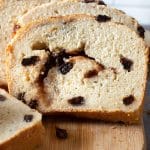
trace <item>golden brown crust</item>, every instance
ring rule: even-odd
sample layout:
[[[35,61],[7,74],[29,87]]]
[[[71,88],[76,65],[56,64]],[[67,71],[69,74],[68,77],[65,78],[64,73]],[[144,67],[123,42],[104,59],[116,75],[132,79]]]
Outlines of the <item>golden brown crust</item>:
[[[5,142],[6,143],[0,144],[0,150],[32,150],[41,145],[42,139],[44,135],[45,130],[40,121],[39,123],[35,125],[30,128],[26,129],[23,131],[19,133],[19,134]]]
[[[141,116],[142,115],[141,112],[143,111],[139,110],[137,110],[134,112],[127,113],[119,111],[111,112],[103,112],[99,111],[101,112],[96,111],[82,112],[77,111],[71,112],[63,112],[55,111],[48,113],[50,114],[46,114],[44,115],[57,116],[67,116],[81,118],[93,119],[111,122],[124,122],[126,124],[136,124],[140,123],[141,119],[140,115]]]

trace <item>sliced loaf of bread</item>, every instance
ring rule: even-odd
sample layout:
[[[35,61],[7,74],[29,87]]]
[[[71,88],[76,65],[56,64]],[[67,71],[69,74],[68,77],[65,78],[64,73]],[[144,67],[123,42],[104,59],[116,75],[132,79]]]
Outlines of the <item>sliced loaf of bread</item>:
[[[101,16],[95,17],[84,15],[76,15],[72,16],[52,18],[31,23],[20,30],[18,32],[7,49],[8,59],[7,65],[8,67],[8,83],[10,93],[16,97],[21,97],[31,108],[35,108],[44,113],[48,114],[63,113],[67,113],[81,117],[95,118],[104,120],[115,121],[121,121],[130,123],[134,123],[140,120],[145,88],[147,72],[148,49],[143,40],[138,34],[126,26],[118,23],[111,22],[109,17],[105,17]]]
[[[0,89],[0,150],[29,150],[36,149],[41,143],[43,137],[44,129],[41,122],[41,114],[40,114],[36,111],[30,108],[4,91]]]
[[[30,11],[19,18],[18,19],[18,24],[21,26],[23,26],[28,23],[32,21],[35,21],[39,19],[43,19],[47,17],[47,18],[51,16],[62,16],[74,14],[84,14],[97,16],[99,15],[103,15],[104,17],[103,19],[108,16],[113,22],[120,23],[126,25],[130,28],[135,31],[142,37],[144,37],[144,32],[145,32],[143,27],[139,25],[137,21],[133,18],[127,15],[123,12],[114,8],[107,6],[103,3],[100,2],[102,1],[96,2],[92,0],[65,0],[67,1],[60,2],[60,1],[53,3],[49,3],[38,6],[34,8]]]

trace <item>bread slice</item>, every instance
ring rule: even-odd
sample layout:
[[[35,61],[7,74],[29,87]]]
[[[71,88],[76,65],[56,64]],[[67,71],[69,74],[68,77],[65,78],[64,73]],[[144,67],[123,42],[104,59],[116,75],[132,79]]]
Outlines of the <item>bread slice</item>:
[[[124,12],[111,7],[107,6],[103,3],[97,2],[97,3],[93,0],[69,0],[62,2],[58,1],[58,3],[49,3],[38,6],[34,8],[30,11],[19,18],[18,19],[18,24],[21,26],[23,26],[28,23],[32,21],[37,21],[35,20],[41,19],[52,16],[62,16],[74,14],[84,14],[97,16],[98,15],[105,15],[110,17],[112,21],[126,25],[130,28],[135,31],[142,37],[144,37],[144,32],[145,32],[143,27],[139,25],[137,21],[133,18],[125,14]]]
[[[41,122],[41,114],[34,110],[30,108],[10,95],[4,91],[0,89],[0,150],[31,150],[37,148],[41,143],[44,131],[44,129]]]
[[[120,121],[132,123],[138,122],[140,120],[145,88],[147,72],[148,50],[142,38],[126,26],[118,23],[111,22],[109,17],[103,18],[103,16],[94,17],[85,15],[76,15],[64,17],[52,18],[31,23],[20,30],[7,48],[8,58],[8,74],[9,90],[11,94],[17,97],[21,94],[23,94],[23,98],[30,107],[36,108],[43,113],[49,114],[62,113],[66,113],[80,117],[96,118],[99,119],[113,121]]]
[[[20,28],[21,27],[16,24],[17,20],[17,18],[27,12],[34,7],[35,7],[42,4],[47,3],[52,1],[50,0],[0,0],[0,36],[0,72],[0,86],[2,87],[7,85],[5,70],[5,60],[6,60],[5,56],[5,52],[4,52],[7,45],[10,40],[18,28]],[[52,0],[55,1],[57,0]]]

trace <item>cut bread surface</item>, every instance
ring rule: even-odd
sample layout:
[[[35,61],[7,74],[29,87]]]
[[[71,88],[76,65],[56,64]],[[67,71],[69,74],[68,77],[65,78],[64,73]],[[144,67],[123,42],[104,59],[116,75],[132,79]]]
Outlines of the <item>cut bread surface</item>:
[[[135,19],[127,15],[123,12],[114,8],[98,3],[94,1],[75,0],[74,0],[69,0],[61,2],[60,1],[53,3],[49,3],[41,5],[37,7],[36,7],[27,13],[22,16],[18,19],[18,24],[20,24],[20,26],[23,26],[31,21],[35,21],[39,19],[48,18],[51,16],[62,16],[74,14],[84,14],[97,16],[100,15],[104,15],[109,16],[112,21],[126,25],[130,28],[135,31],[142,37],[144,37],[144,30],[138,23]]]
[[[16,149],[14,150],[24,149],[22,150],[26,149],[31,148],[31,149],[36,147],[37,146],[42,142],[40,141],[43,135],[44,131],[41,121],[41,114],[36,111],[32,109],[31,109],[27,106],[4,91],[0,89],[0,149],[3,150],[9,150]],[[30,145],[32,140],[32,145]]]
[[[61,113],[62,112],[72,114],[76,113],[76,115],[89,117],[85,113],[89,114],[90,118],[97,118],[107,120],[116,121],[131,122],[131,123],[139,121],[141,113],[146,81],[147,71],[147,67],[148,51],[142,38],[133,31],[124,25],[112,22],[108,20],[102,20],[98,18],[84,15],[74,15],[65,17],[51,18],[32,23],[20,30],[7,48],[8,58],[8,72],[9,90],[11,94],[17,97],[19,94],[23,94],[23,98],[30,107],[39,109],[43,113],[49,113],[51,114],[55,112]]]

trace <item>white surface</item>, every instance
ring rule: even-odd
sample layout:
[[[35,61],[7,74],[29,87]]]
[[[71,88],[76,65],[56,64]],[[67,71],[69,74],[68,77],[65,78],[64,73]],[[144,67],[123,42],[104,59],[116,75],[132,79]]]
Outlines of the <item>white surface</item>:
[[[116,0],[102,0],[107,4],[112,5],[115,1]]]
[[[139,21],[140,24],[149,25],[150,25],[150,8],[143,8],[129,7],[117,6],[113,6],[124,11],[129,15],[135,18]]]
[[[147,6],[145,7],[149,6],[150,9],[150,0],[115,0],[114,3],[116,5],[124,5],[137,6],[142,7],[143,6]],[[110,2],[113,0],[109,0]]]
[[[129,15],[135,18],[143,25],[150,25],[150,0],[104,0],[107,4],[122,10],[124,11]]]

